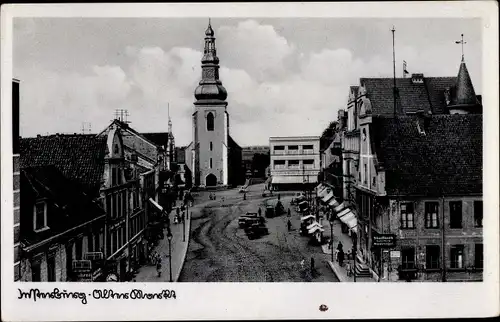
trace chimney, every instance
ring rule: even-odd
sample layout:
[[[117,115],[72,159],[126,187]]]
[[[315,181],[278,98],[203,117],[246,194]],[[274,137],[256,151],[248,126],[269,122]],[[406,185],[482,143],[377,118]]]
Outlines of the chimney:
[[[411,76],[412,82],[414,84],[423,84],[423,81],[424,75],[420,73],[416,74],[412,74],[412,78]]]

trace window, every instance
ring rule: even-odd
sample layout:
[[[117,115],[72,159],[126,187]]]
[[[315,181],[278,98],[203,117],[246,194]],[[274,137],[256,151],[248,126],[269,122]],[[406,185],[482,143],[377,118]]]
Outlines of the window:
[[[426,202],[425,205],[425,227],[428,228],[437,228],[439,227],[438,214],[438,203],[436,202]]]
[[[305,150],[313,150],[313,145],[304,145],[303,148]]]
[[[401,228],[406,229],[413,229],[414,227],[414,220],[413,203],[402,203],[401,206]]]
[[[454,201],[450,202],[450,228],[462,228],[462,202],[460,201]]]
[[[288,161],[288,165],[290,168],[294,168],[299,167],[299,160],[290,160]]]
[[[274,146],[274,151],[284,152],[285,148],[285,146]]]
[[[440,267],[440,247],[437,245],[427,245],[426,248],[426,269],[439,269]]]
[[[483,244],[475,244],[475,267],[481,269],[484,267],[483,264]]]
[[[47,256],[47,281],[52,282],[56,281],[56,275],[55,258],[55,254],[52,253]]]
[[[314,160],[312,159],[305,159],[307,160],[303,160],[303,163],[307,165],[312,165],[314,164]]]
[[[464,246],[462,245],[453,245],[455,246],[451,246],[450,253],[450,260],[451,268],[460,269],[464,267]]]
[[[210,151],[213,151],[213,144],[214,143],[210,142]]]
[[[35,282],[40,282],[41,280],[41,265],[40,260],[34,260],[31,264],[32,277],[32,281]]]
[[[47,227],[47,204],[44,202],[40,202],[35,204],[34,213],[34,230],[37,231],[44,230],[49,227]]]
[[[212,158],[210,158],[210,168],[214,167],[213,166]]]
[[[298,150],[298,145],[290,145],[289,147],[288,145],[288,150]]]
[[[363,179],[364,184],[367,184],[367,164],[362,165],[364,166],[364,181]]]
[[[483,204],[482,200],[478,200],[480,201],[474,201],[474,221],[475,227],[483,227]]]
[[[402,269],[414,269],[415,267],[415,251],[414,247],[408,247],[402,249]]]
[[[285,165],[285,160],[274,160],[274,167],[277,168],[283,168]]]
[[[207,131],[214,131],[214,117],[213,113],[209,112],[207,116]]]

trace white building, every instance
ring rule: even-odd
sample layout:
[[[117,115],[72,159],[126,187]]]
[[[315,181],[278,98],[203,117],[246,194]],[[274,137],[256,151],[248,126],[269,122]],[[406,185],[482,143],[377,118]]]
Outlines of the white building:
[[[295,136],[293,137],[270,137],[270,159],[271,175],[272,179],[271,183],[274,189],[291,188],[301,188],[305,185],[313,185],[317,183],[320,169],[320,136]]]

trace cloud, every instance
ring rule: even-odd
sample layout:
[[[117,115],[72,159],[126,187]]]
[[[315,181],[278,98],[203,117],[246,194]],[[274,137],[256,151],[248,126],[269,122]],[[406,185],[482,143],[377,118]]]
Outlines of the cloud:
[[[246,20],[232,26],[222,26],[216,30],[218,55],[220,59],[220,77],[228,92],[228,111],[230,115],[230,133],[240,145],[267,144],[269,136],[292,135],[319,135],[330,121],[337,118],[337,110],[346,106],[349,86],[357,84],[360,77],[392,77],[392,57],[370,55],[363,59],[355,56],[349,48],[323,49],[315,51],[297,51],[294,44],[279,34],[273,26],[259,24],[253,20]],[[30,65],[20,69],[21,87],[21,135],[33,135],[47,132],[79,132],[82,122],[92,122],[94,131],[103,129],[112,118],[115,109],[128,109],[133,128],[143,132],[167,131],[169,106],[177,145],[187,145],[190,141],[194,97],[193,93],[201,77],[201,52],[186,46],[175,46],[168,48],[156,46],[137,46],[123,45],[122,50],[125,58],[123,62],[87,66],[78,72],[55,72]],[[410,72],[423,72],[432,76],[454,76],[458,70],[458,61],[436,61],[436,52],[444,48],[423,51],[412,47],[404,47],[398,50],[397,71],[400,76],[403,59],[407,60]]]

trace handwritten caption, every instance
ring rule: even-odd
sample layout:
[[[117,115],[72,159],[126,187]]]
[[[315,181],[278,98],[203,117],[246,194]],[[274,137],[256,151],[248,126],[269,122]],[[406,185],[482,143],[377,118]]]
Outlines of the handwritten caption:
[[[48,299],[52,300],[67,299],[73,299],[80,300],[82,304],[88,304],[87,297],[97,300],[154,300],[177,299],[176,294],[174,290],[162,290],[158,292],[148,292],[138,289],[133,289],[127,292],[118,292],[111,289],[95,289],[91,292],[88,293],[84,292],[61,290],[59,288],[55,288],[51,291],[42,291],[37,288],[33,288],[28,291],[18,289],[19,293],[18,299],[31,300],[35,301]]]

